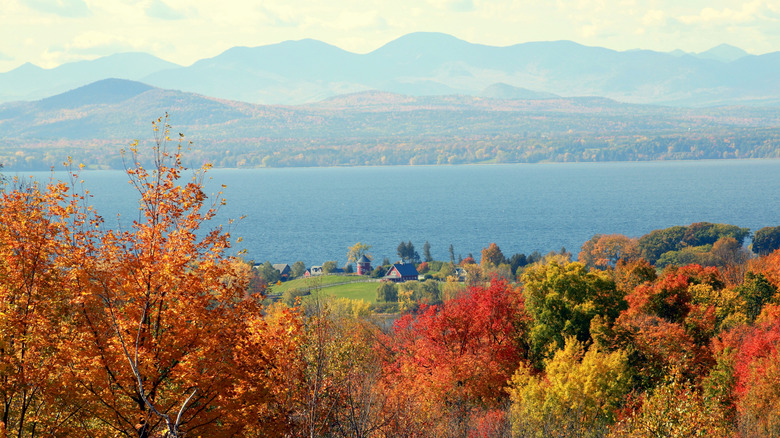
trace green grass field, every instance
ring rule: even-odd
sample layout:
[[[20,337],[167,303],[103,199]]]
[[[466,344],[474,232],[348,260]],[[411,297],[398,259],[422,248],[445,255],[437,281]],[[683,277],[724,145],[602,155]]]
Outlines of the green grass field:
[[[305,289],[319,286],[320,287],[326,287],[329,285],[336,283],[340,283],[353,282],[365,280],[366,277],[355,275],[325,275],[307,278],[301,278],[288,281],[281,284],[272,286],[273,293],[282,293],[287,290],[294,288]]]
[[[324,288],[321,291],[321,293],[336,297],[353,299],[354,300],[363,300],[372,303],[376,303],[376,293],[379,283],[375,282],[364,282],[360,283],[353,283]]]

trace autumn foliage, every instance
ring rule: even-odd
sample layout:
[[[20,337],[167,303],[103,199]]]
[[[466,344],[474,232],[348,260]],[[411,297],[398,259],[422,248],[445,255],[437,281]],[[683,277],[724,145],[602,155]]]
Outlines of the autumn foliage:
[[[126,157],[128,177],[138,193],[139,219],[113,228],[88,206],[90,193],[75,189],[79,172],[69,172],[70,182],[10,182],[0,198],[0,437],[437,437],[655,437],[659,436],[780,437],[780,251],[747,260],[740,242],[747,231],[729,225],[701,223],[654,232],[639,240],[617,235],[598,235],[584,244],[579,262],[557,253],[522,268],[519,282],[502,273],[509,264],[495,243],[482,250],[481,266],[470,257],[465,260],[466,284],[451,276],[443,287],[435,281],[382,286],[381,298],[399,298],[401,315],[372,315],[369,304],[315,292],[304,299],[272,303],[253,282],[257,275],[249,264],[229,254],[231,239],[228,230],[210,225],[223,202],[221,194],[205,194],[203,180],[207,167],[188,172],[182,164],[181,145],[170,140],[165,120],[159,119],[150,158],[133,146]],[[709,244],[705,259],[718,263],[654,266],[639,255],[678,261]],[[440,263],[430,260],[421,269]]]
[[[430,433],[444,433],[441,428],[458,430],[464,426],[456,424],[469,415],[498,408],[507,397],[504,387],[515,369],[527,356],[527,348],[524,344],[523,336],[528,319],[520,292],[504,280],[496,280],[486,286],[473,288],[439,306],[425,306],[416,314],[405,315],[396,322],[391,342],[392,358],[385,366],[387,391],[395,398],[415,406],[416,414],[412,422],[422,429],[431,428]]]
[[[184,183],[180,146],[168,151],[168,129],[161,120],[154,126],[157,134],[150,171],[142,166],[135,148],[131,148],[128,174],[139,195],[139,219],[125,229],[105,228],[102,218],[85,206],[85,194],[78,194],[66,183],[50,183],[45,189],[34,183],[21,183],[2,194],[0,205],[4,217],[0,231],[3,255],[0,276],[2,344],[0,355],[3,405],[2,420],[4,436],[236,436],[261,427],[265,434],[284,432],[286,420],[280,417],[286,369],[294,364],[297,321],[289,310],[278,311],[277,323],[264,313],[259,298],[245,295],[248,278],[240,263],[225,255],[230,236],[219,228],[203,231],[200,227],[212,219],[222,200],[218,194],[211,203],[202,189],[202,169]]]

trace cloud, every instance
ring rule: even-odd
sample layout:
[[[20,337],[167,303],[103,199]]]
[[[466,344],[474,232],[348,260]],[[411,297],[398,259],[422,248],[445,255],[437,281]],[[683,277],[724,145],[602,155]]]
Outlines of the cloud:
[[[743,3],[740,9],[725,8],[721,9],[717,9],[710,7],[706,7],[702,9],[696,15],[684,15],[676,18],[684,24],[691,25],[726,25],[741,24],[767,20],[773,21],[777,21],[778,8],[772,6],[761,0],[751,2]]]
[[[296,13],[295,9],[288,6],[279,6],[258,4],[257,9],[268,24],[277,27],[296,27],[300,25],[300,20],[296,17]]]
[[[342,11],[337,20],[334,26],[338,29],[349,31],[364,30],[383,30],[387,28],[387,23],[384,18],[380,17],[377,11],[358,12],[348,11]]]
[[[644,26],[650,26],[650,27],[663,25],[666,21],[666,16],[663,10],[648,10],[642,18],[641,21]]]
[[[8,55],[2,52],[0,52],[0,61],[7,61],[15,59]]]
[[[437,8],[446,10],[454,12],[469,12],[475,10],[475,6],[472,0],[428,0],[428,3]]]
[[[151,4],[145,9],[146,15],[152,18],[156,18],[166,20],[177,20],[185,18],[185,15],[181,12],[174,9],[169,6],[161,0],[153,0]]]
[[[88,31],[78,35],[69,42],[63,49],[66,52],[79,55],[104,55],[136,50],[139,48],[138,40],[133,40],[106,33],[94,31]]]
[[[85,17],[91,15],[91,12],[89,8],[83,0],[22,0],[21,3],[28,7],[38,11],[57,15],[59,16],[72,18],[77,17]]]

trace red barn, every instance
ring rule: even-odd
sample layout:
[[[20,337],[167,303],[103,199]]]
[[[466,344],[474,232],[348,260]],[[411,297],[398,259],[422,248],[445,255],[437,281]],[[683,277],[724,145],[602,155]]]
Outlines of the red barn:
[[[397,282],[408,281],[414,280],[415,281],[419,279],[419,274],[414,264],[397,264],[399,263],[393,265],[385,276],[384,279]]]

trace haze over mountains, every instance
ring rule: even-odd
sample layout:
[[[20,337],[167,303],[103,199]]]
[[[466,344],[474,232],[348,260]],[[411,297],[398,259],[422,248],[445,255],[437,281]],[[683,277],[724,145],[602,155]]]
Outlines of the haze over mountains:
[[[588,47],[567,41],[525,43],[504,47],[473,44],[448,35],[435,33],[413,33],[397,39],[367,54],[355,54],[316,40],[290,41],[252,48],[234,47],[215,57],[201,60],[189,66],[178,66],[147,54],[128,53],[68,64],[47,71],[28,64],[0,75],[0,102],[41,99],[105,78],[119,78],[137,81],[156,87],[196,93],[211,97],[252,103],[289,105],[311,103],[342,94],[373,90],[416,96],[454,94],[500,98],[536,99],[559,96],[601,96],[623,102],[682,106],[749,105],[777,104],[780,99],[780,52],[756,56],[725,44],[699,54],[667,53],[639,50],[621,52],[597,47]]]
[[[484,94],[511,95],[515,98],[476,97],[463,95],[411,96],[379,91],[367,91],[335,96],[318,102],[299,106],[260,105],[153,87],[142,82],[108,78],[64,93],[35,101],[0,103],[0,161],[7,170],[44,170],[61,164],[67,157],[95,168],[123,168],[121,152],[133,139],[148,140],[152,137],[150,122],[168,111],[174,132],[181,132],[196,142],[186,154],[191,163],[211,162],[220,167],[267,167],[361,165],[494,163],[506,162],[652,160],[671,159],[779,157],[780,115],[775,107],[681,108],[623,103],[600,97],[565,98],[500,84],[489,87]]]

